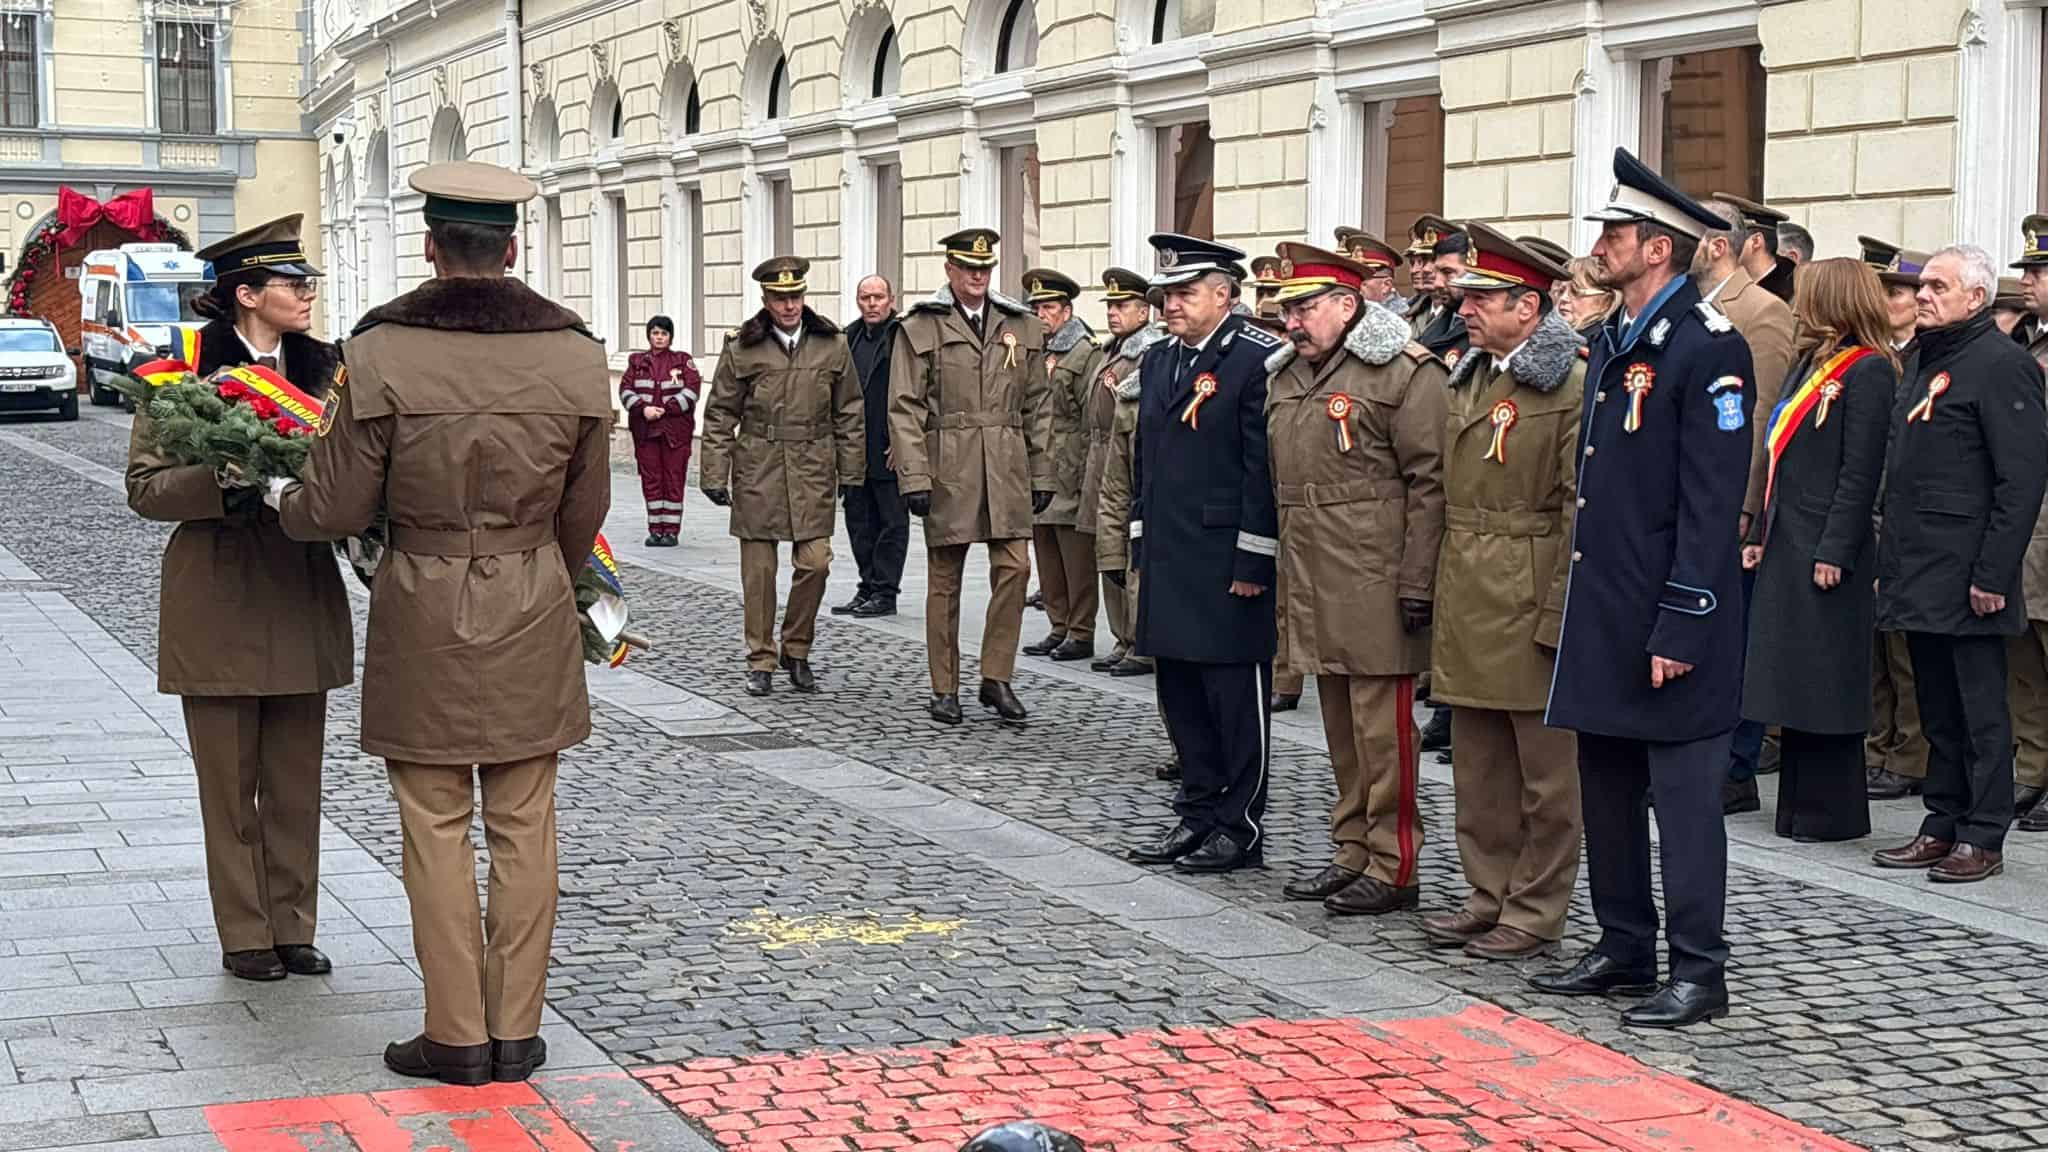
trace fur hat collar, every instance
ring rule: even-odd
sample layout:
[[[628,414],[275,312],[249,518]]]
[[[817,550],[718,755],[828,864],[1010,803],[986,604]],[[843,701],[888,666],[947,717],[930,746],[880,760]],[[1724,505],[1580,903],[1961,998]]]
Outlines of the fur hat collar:
[[[767,310],[763,308],[745,322],[738,331],[737,342],[743,347],[752,347],[768,339],[774,330],[774,322]],[[838,327],[806,306],[803,310],[799,326],[805,334],[825,336],[838,335]]]
[[[1342,345],[1343,351],[1370,366],[1381,366],[1390,362],[1401,353],[1411,339],[1407,321],[1382,305],[1361,299],[1360,312]],[[1267,373],[1275,374],[1289,366],[1298,354],[1291,342],[1269,355],[1266,362]]]
[[[1063,355],[1085,339],[1092,337],[1092,329],[1077,315],[1073,315],[1055,332],[1046,341],[1046,351],[1056,355]]]
[[[940,287],[927,299],[913,306],[913,311],[933,311],[944,312],[953,310],[957,305],[948,283]],[[986,298],[990,305],[1010,315],[1029,315],[1031,310],[1021,303],[991,289]]]
[[[1528,339],[1509,361],[1509,371],[1517,383],[1538,392],[1550,392],[1562,385],[1569,376],[1583,341],[1556,310],[1552,309],[1544,315]],[[1468,354],[1459,360],[1450,373],[1448,387],[1457,388],[1471,380],[1481,359],[1490,357]]]
[[[590,336],[581,318],[531,289],[523,282],[512,278],[453,277],[427,279],[416,288],[370,311],[356,324],[354,335],[384,323],[439,330],[484,333],[523,333],[571,330]]]

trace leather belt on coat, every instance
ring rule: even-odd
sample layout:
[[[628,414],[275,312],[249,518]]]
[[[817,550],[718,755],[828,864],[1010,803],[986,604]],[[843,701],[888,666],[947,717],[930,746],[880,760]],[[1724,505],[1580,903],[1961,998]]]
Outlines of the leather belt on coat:
[[[782,423],[746,423],[740,429],[739,436],[774,442],[803,442],[824,439],[829,435],[829,431],[824,425],[813,422],[786,422]]]
[[[1447,530],[1486,535],[1521,538],[1549,536],[1556,528],[1556,515],[1552,513],[1445,507],[1445,525]]]
[[[1367,479],[1334,483],[1276,484],[1276,497],[1278,505],[1292,507],[1317,507],[1406,497],[1406,485],[1399,480],[1387,479],[1377,480]]]
[[[965,412],[961,413],[945,413],[938,416],[936,422],[938,428],[960,429],[977,428],[1024,428],[1024,420],[1021,414],[1005,412]]]
[[[558,543],[556,524],[548,522],[500,528],[483,528],[464,530],[436,530],[397,525],[390,525],[388,544],[395,551],[416,555],[458,558],[518,554],[543,548]]]

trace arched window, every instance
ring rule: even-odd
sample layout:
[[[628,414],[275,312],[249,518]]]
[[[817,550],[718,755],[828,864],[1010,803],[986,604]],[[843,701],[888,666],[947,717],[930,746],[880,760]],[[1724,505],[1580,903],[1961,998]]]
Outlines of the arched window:
[[[1213,32],[1217,0],[1153,0],[1153,16],[1150,31],[1150,42],[1156,44],[1163,43],[1189,36],[1204,35]]]
[[[901,61],[895,30],[886,5],[871,5],[863,8],[847,29],[841,72],[843,101],[850,104],[896,96],[900,88]]]
[[[768,87],[766,114],[768,120],[778,119],[789,114],[790,94],[786,56],[778,55],[774,63]]]
[[[893,24],[884,29],[881,44],[875,55],[870,92],[871,99],[896,95],[900,86],[900,56],[897,46]]]
[[[529,151],[532,165],[545,169],[559,159],[559,127],[556,109],[552,99],[544,97],[536,103],[529,121]]]
[[[698,86],[693,80],[687,89],[685,109],[685,133],[695,134],[701,131],[701,122],[702,112]]]
[[[698,102],[694,72],[690,64],[684,61],[678,61],[670,66],[663,80],[661,110],[662,135],[672,144],[679,144],[687,136],[697,133],[701,126],[701,109]]]
[[[466,129],[458,112],[452,107],[444,107],[436,114],[429,136],[428,163],[466,160],[469,156],[466,139]]]
[[[1027,69],[1035,67],[1039,41],[1034,0],[1010,0],[1000,23],[996,46],[996,63],[995,70],[998,74]]]
[[[610,140],[616,141],[622,138],[624,133],[623,106],[622,102],[614,102],[612,109],[609,133]]]
[[[617,147],[622,141],[624,124],[622,100],[616,84],[608,80],[600,83],[591,96],[589,128],[593,150],[601,151]]]
[[[743,74],[742,89],[743,123],[755,124],[777,120],[791,115],[794,110],[791,97],[792,88],[787,58],[781,43],[772,36],[756,41],[749,53]]]

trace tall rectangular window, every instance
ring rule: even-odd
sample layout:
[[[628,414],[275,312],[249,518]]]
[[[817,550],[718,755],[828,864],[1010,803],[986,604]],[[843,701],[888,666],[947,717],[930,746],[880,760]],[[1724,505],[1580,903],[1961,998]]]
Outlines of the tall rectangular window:
[[[209,136],[216,130],[214,41],[218,33],[212,26],[187,22],[161,21],[157,23],[156,70],[160,132]]]
[[[1160,230],[1208,238],[1214,236],[1214,147],[1206,119],[1158,129],[1157,155],[1158,159],[1156,222]]]
[[[38,123],[38,49],[37,20],[32,15],[8,14],[0,23],[0,125],[10,128],[34,128]]]
[[[563,251],[564,243],[564,223],[560,196],[551,196],[545,199],[543,207],[542,266],[541,291],[552,299],[560,299],[564,292]]]
[[[764,177],[763,182],[769,219],[768,235],[772,238],[773,250],[772,255],[789,255],[794,253],[793,192],[788,174]]]
[[[707,310],[704,305],[704,223],[701,191],[693,187],[681,189],[682,229],[686,247],[683,253],[685,272],[682,332],[684,339],[694,339],[693,353],[708,357],[716,348],[708,323]]]
[[[1368,132],[1384,129],[1384,175],[1377,193],[1380,199],[1366,214],[1366,221],[1378,220],[1383,239],[1398,251],[1407,249],[1410,228],[1420,215],[1443,213],[1444,163],[1444,112],[1438,94],[1404,98],[1367,108]],[[1403,292],[1410,291],[1405,265],[1396,273]],[[1369,185],[1368,196],[1375,193]]]
[[[633,322],[631,316],[629,248],[626,201],[622,193],[607,196],[606,209],[609,226],[611,273],[609,289],[612,301],[611,351],[624,351],[632,347]]]
[[[1749,198],[1762,198],[1765,127],[1765,75],[1758,46],[1745,46],[1652,59],[1643,61],[1640,153],[1644,162],[1695,198],[1725,191]]]
[[[1033,144],[1000,148],[1002,258],[998,266],[1001,290],[1012,297],[1021,297],[1022,272],[1041,263],[1040,228],[1040,173],[1037,147]]]
[[[887,278],[894,289],[901,291],[903,227],[902,171],[900,164],[891,162],[873,165],[875,242],[876,254],[874,272]]]
[[[2040,138],[2037,150],[2037,205],[2048,205],[2048,14],[2044,14],[2040,47],[2042,71],[2042,80],[2038,86],[2040,91],[2037,121]]]

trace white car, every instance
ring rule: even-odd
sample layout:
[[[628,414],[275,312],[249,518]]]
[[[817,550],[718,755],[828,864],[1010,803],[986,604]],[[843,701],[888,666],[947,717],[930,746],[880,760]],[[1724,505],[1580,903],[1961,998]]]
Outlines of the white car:
[[[0,413],[55,410],[60,419],[77,421],[79,410],[76,367],[56,328],[46,320],[31,318],[0,318]]]

